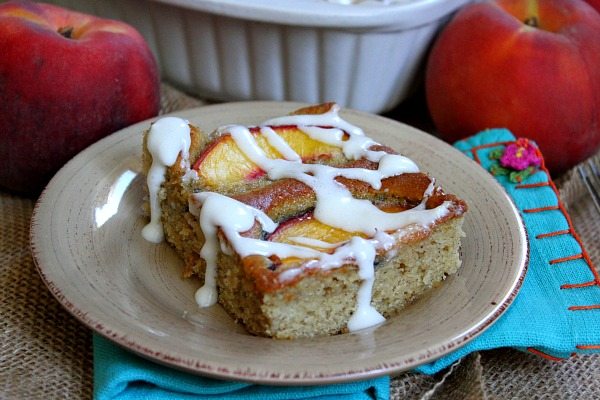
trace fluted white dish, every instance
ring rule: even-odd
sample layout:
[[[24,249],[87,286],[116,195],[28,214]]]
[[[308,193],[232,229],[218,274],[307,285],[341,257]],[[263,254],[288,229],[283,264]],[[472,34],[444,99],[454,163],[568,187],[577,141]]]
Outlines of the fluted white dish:
[[[410,94],[422,77],[421,72],[425,56],[433,38],[452,13],[471,0],[410,0],[366,1],[354,0],[356,4],[341,4],[340,0],[51,0],[51,2],[77,10],[127,22],[137,28],[146,39],[158,59],[164,79],[193,95],[218,100],[290,100],[314,103],[333,100],[346,107],[377,113],[391,109]]]

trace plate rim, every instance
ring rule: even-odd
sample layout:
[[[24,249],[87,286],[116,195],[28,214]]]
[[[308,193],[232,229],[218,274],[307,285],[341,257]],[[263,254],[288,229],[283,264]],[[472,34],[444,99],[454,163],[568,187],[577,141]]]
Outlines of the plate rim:
[[[220,379],[232,379],[247,382],[280,386],[326,384],[347,382],[368,379],[401,372],[435,360],[456,350],[476,338],[496,322],[515,300],[522,286],[527,273],[530,247],[522,217],[507,193],[493,177],[489,176],[489,182],[501,188],[501,192],[509,205],[523,239],[523,259],[516,270],[516,276],[510,290],[504,293],[503,301],[497,304],[495,311],[466,329],[463,335],[447,340],[441,345],[418,352],[416,358],[386,362],[383,368],[380,363],[375,367],[364,368],[358,367],[343,373],[321,373],[310,376],[286,375],[282,376],[276,373],[267,376],[246,370],[238,371],[207,364],[198,359],[193,365],[164,349],[155,351],[139,343],[134,339],[127,339],[128,335],[92,318],[87,311],[80,309],[63,294],[60,285],[50,279],[39,259],[36,234],[42,209],[48,201],[54,182],[77,160],[85,157],[100,142],[104,142],[137,128],[142,129],[157,118],[172,116],[186,117],[208,109],[242,106],[246,107],[275,105],[280,106],[290,106],[292,110],[310,103],[281,101],[241,101],[206,105],[159,115],[126,127],[113,133],[86,148],[63,166],[48,183],[35,203],[30,224],[29,241],[35,267],[47,288],[60,304],[65,309],[81,323],[94,332],[125,349],[154,362],[189,373]],[[483,168],[478,163],[468,158],[457,149],[428,133],[406,124],[380,115],[351,109],[342,108],[342,112],[347,111],[367,117],[386,120],[403,126],[403,128],[427,134],[462,156],[470,160],[476,168]]]

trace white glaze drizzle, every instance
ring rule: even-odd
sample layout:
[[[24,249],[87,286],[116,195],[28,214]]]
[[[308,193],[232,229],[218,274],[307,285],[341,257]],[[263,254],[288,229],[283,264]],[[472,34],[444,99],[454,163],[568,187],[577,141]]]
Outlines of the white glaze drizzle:
[[[341,248],[346,248],[350,250],[349,258],[354,258],[359,266],[358,276],[362,281],[357,294],[357,305],[356,309],[347,323],[347,327],[350,332],[376,325],[384,321],[386,319],[371,305],[372,291],[375,276],[374,267],[376,252],[375,246],[371,242],[359,237],[353,237],[348,245]]]
[[[205,283],[196,293],[196,301],[203,308],[217,302],[216,276],[218,249],[224,250],[216,235],[219,228],[230,245],[239,256],[260,255],[267,257],[275,255],[282,259],[296,257],[306,260],[301,267],[289,269],[278,275],[281,282],[290,281],[305,269],[316,268],[329,269],[339,267],[351,261],[358,264],[361,283],[357,296],[357,307],[348,324],[348,329],[352,331],[378,324],[385,319],[370,305],[374,278],[374,261],[378,249],[391,250],[397,239],[417,226],[427,227],[448,212],[449,201],[429,211],[425,206],[426,199],[433,193],[434,186],[431,182],[420,205],[411,209],[396,213],[383,212],[367,200],[355,199],[347,188],[335,181],[336,177],[361,180],[376,189],[380,188],[382,179],[404,173],[420,171],[415,163],[404,156],[369,150],[376,142],[366,136],[361,129],[340,118],[337,104],[327,113],[315,115],[297,115],[275,118],[264,122],[260,127],[261,133],[274,148],[282,155],[283,159],[268,158],[247,127],[232,125],[219,128],[220,133],[229,133],[241,151],[273,180],[291,178],[303,182],[314,190],[317,200],[313,216],[322,223],[350,232],[363,232],[369,239],[356,236],[347,242],[339,244],[331,255],[305,246],[321,244],[320,248],[330,248],[331,244],[305,238],[296,240],[297,245],[265,241],[241,236],[258,221],[265,232],[272,232],[278,225],[261,211],[218,193],[204,192],[191,195],[189,210],[197,216],[206,240],[199,254],[206,262]],[[338,168],[317,164],[303,164],[300,158],[270,126],[294,125],[313,139],[341,148],[347,158],[356,160],[364,158],[379,163],[377,171],[358,168]],[[157,176],[162,169],[163,180],[166,163],[161,163],[156,169]],[[163,160],[161,150],[157,150],[157,158]],[[152,181],[153,188],[161,180]]]
[[[195,213],[199,215],[199,223],[206,238],[200,254],[206,263],[205,280],[204,284],[195,294],[196,303],[203,308],[217,303],[216,271],[219,246],[216,229],[221,229],[227,240],[242,258],[251,255],[261,255],[267,257],[275,255],[281,258],[297,257],[304,259],[313,259],[305,264],[304,268],[314,268],[329,269],[339,267],[350,261],[357,262],[359,269],[359,277],[362,281],[357,296],[357,307],[348,323],[348,329],[352,331],[369,327],[385,320],[370,303],[374,276],[374,264],[376,253],[376,243],[356,236],[346,243],[336,248],[333,254],[324,253],[307,247],[275,242],[269,242],[242,236],[241,233],[250,230],[257,220],[267,232],[272,232],[277,226],[267,215],[234,199],[213,192],[205,192],[192,195],[190,202]],[[283,279],[290,279],[300,273],[302,269],[297,267],[297,271],[287,274]]]
[[[142,230],[142,236],[147,240],[154,243],[160,243],[164,238],[164,234],[161,219],[161,211],[159,199],[159,193],[161,186],[165,179],[166,169],[175,163],[180,153],[182,154],[182,162],[189,164],[188,160],[190,143],[190,129],[187,121],[174,117],[164,117],[155,122],[151,127],[147,137],[147,148],[152,157],[152,163],[147,175],[147,182],[150,206],[151,220]]]
[[[265,126],[260,128],[261,135],[262,135],[266,138],[270,145],[274,147],[286,160],[295,161],[301,161],[300,156],[288,145],[286,141],[282,138],[270,127]]]

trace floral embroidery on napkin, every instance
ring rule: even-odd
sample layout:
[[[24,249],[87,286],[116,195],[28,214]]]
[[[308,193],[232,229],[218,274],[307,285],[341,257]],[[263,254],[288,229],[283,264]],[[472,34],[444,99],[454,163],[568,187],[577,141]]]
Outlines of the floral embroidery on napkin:
[[[510,181],[514,183],[520,183],[528,177],[537,171],[541,164],[542,158],[540,151],[532,142],[525,138],[520,138],[504,147],[490,152],[489,156],[490,160],[496,161],[490,167],[490,172],[495,176],[507,176]]]

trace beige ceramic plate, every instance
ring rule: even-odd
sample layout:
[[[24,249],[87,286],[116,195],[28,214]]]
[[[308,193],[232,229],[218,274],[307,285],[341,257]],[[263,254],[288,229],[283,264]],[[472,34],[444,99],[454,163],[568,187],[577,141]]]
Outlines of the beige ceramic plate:
[[[144,179],[140,174],[141,132],[149,126],[149,122],[137,124],[116,133],[91,146],[68,163],[52,180],[37,204],[32,223],[32,250],[42,278],[59,301],[83,323],[105,337],[150,359],[196,373],[217,377],[285,385],[335,382],[365,378],[402,371],[432,360],[464,344],[490,326],[513,300],[524,276],[527,254],[526,236],[517,212],[502,189],[486,171],[451,147],[427,134],[391,120],[359,112],[345,111],[343,117],[364,128],[370,136],[412,158],[425,170],[434,175],[447,191],[458,194],[469,203],[462,249],[463,266],[458,275],[451,277],[440,287],[379,327],[349,334],[305,340],[283,341],[251,336],[231,320],[219,306],[201,310],[195,305],[193,295],[200,282],[180,278],[181,262],[167,245],[154,245],[143,240],[140,233],[145,221],[141,214]],[[298,104],[258,102],[228,104],[204,107],[175,114],[209,131],[224,123],[257,124],[268,118],[285,114],[297,108]]]

